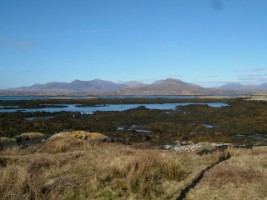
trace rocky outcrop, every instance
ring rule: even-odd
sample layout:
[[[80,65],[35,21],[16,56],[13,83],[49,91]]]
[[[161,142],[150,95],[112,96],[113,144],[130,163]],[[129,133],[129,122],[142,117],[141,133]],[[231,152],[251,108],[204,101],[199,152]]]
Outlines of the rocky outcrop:
[[[182,142],[176,141],[176,144],[174,145],[165,145],[161,148],[167,150],[172,150],[180,152],[187,152],[204,151],[212,151],[218,149],[224,149],[230,146],[234,146],[232,144],[228,143],[218,143],[204,142],[195,144],[191,141],[180,141]]]
[[[5,137],[0,137],[0,150],[4,150],[9,148],[16,147],[24,148],[45,142],[47,140],[51,140],[57,138],[71,138],[75,139],[75,138],[89,141],[98,142],[110,142],[114,141],[114,140],[103,134],[96,132],[91,132],[83,131],[79,130],[81,131],[71,131],[61,132],[51,136],[52,137],[48,137],[48,135],[38,132],[26,132],[11,138]]]
[[[47,135],[39,132],[26,132],[24,133],[23,133],[14,137],[0,137],[0,150],[4,150],[13,147],[18,147],[23,148],[37,144],[41,143],[41,142],[47,138]]]
[[[107,136],[103,134],[96,132],[91,132],[83,131],[79,130],[81,131],[71,131],[61,132],[50,137],[49,140],[56,138],[77,138],[90,141],[99,142],[103,142],[110,141],[110,138]]]
[[[26,132],[24,133],[23,133],[17,136],[15,136],[16,141],[18,146],[23,147],[21,148],[25,148],[25,147],[41,143],[43,141],[47,138],[47,135],[39,132]]]

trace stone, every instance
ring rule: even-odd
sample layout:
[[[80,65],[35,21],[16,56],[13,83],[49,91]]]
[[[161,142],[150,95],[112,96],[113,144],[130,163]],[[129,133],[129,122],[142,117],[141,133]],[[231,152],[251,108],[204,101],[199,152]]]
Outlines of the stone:
[[[110,137],[108,137],[105,135],[100,133],[94,132],[92,132],[88,134],[87,139],[88,140],[93,141],[104,142]]]
[[[17,136],[15,136],[16,141],[19,147],[20,146],[22,148],[26,148],[28,146],[37,145],[35,144],[40,144],[42,141],[43,140],[47,138],[47,135],[39,132],[27,132],[23,133]]]
[[[78,131],[73,131],[61,132],[51,136],[49,139],[50,140],[56,138],[74,138],[81,139],[89,141],[102,142],[109,141],[109,137],[103,134],[96,132],[89,132],[80,130]]]
[[[164,150],[168,150],[173,149],[173,145],[164,145],[163,148]]]
[[[189,151],[190,152],[199,150],[202,146],[201,144],[193,144],[191,145],[177,146],[176,146],[172,149],[179,152],[183,152],[187,151],[187,152]]]

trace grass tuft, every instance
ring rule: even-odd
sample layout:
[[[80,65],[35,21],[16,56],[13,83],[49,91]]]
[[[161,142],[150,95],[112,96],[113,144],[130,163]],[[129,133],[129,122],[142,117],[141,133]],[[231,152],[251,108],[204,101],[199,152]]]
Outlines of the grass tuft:
[[[79,139],[61,138],[56,138],[34,148],[34,149],[26,148],[22,150],[16,149],[11,149],[0,152],[0,160],[4,163],[1,167],[0,174],[0,199],[23,199],[27,200],[36,199],[40,200],[77,199],[131,199],[135,200],[140,199],[175,199],[183,188],[190,183],[199,172],[207,167],[218,161],[222,155],[221,151],[210,154],[200,156],[192,152],[181,153],[160,150],[145,144],[129,146],[119,144],[91,142]],[[211,199],[215,196],[206,196],[214,193],[203,189],[202,184],[218,194],[219,197],[223,196],[221,190],[226,186],[229,191],[236,195],[235,191],[230,191],[231,187],[236,188],[241,187],[242,188],[250,187],[255,189],[259,197],[265,195],[265,186],[263,183],[266,177],[266,169],[265,154],[266,150],[230,150],[231,158],[215,167],[210,171],[190,193],[188,198],[192,196],[197,200],[199,196],[207,199]],[[231,199],[230,195],[227,199]]]

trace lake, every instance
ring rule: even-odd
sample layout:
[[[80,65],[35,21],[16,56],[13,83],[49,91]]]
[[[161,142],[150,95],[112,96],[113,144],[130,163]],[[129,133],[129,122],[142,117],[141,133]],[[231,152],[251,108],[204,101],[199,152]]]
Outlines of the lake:
[[[205,103],[191,102],[188,102],[184,103],[173,103],[151,104],[110,104],[91,106],[84,107],[80,107],[76,104],[62,104],[64,107],[40,108],[29,108],[25,109],[11,108],[5,109],[5,107],[0,108],[0,112],[18,112],[16,111],[25,112],[59,112],[63,111],[70,112],[79,112],[82,114],[93,114],[94,112],[101,111],[123,111],[136,108],[142,106],[146,107],[148,109],[170,110],[174,110],[178,106],[183,106],[195,104],[202,105],[207,105],[211,107],[218,107],[229,106],[228,104],[220,102]]]

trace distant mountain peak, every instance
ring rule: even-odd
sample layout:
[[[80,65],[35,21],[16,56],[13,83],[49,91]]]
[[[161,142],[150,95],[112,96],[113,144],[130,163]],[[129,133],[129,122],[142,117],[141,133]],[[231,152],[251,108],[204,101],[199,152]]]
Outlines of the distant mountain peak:
[[[211,94],[211,90],[197,85],[184,82],[183,81],[171,78],[166,78],[168,79],[160,80],[156,81],[151,84],[149,84],[139,87],[128,88],[123,90],[113,92],[108,94],[121,95],[196,95],[207,94]]]
[[[156,85],[163,88],[166,88],[180,90],[184,90],[189,89],[189,90],[194,88],[195,89],[200,89],[204,88],[198,85],[185,82],[178,79],[168,78],[167,79],[156,81],[152,84],[150,85],[155,86],[156,86]]]
[[[135,81],[131,81],[123,83],[116,83],[116,82],[99,79],[97,79],[86,81],[79,80],[77,79],[69,83],[63,82],[50,82],[43,84],[35,84],[29,87],[16,88],[5,90],[1,90],[1,94],[8,95],[66,95],[203,95],[239,93],[245,92],[248,93],[263,92],[267,91],[267,82],[260,85],[243,85],[239,83],[228,83],[218,88],[205,88],[195,84],[185,82],[179,79],[167,78],[167,79],[155,81],[154,83],[150,84],[146,84],[139,82]]]
[[[231,82],[227,83],[219,87],[220,89],[229,90],[237,90],[235,91],[240,90],[245,90],[252,89],[256,88],[256,86],[250,85],[244,85],[240,83],[236,82]]]
[[[70,83],[76,83],[83,82],[81,80],[77,79],[75,80],[74,80]]]
[[[222,89],[236,89],[234,90],[238,89],[242,89],[244,86],[240,83],[234,82],[230,82],[225,84],[219,87]]]

